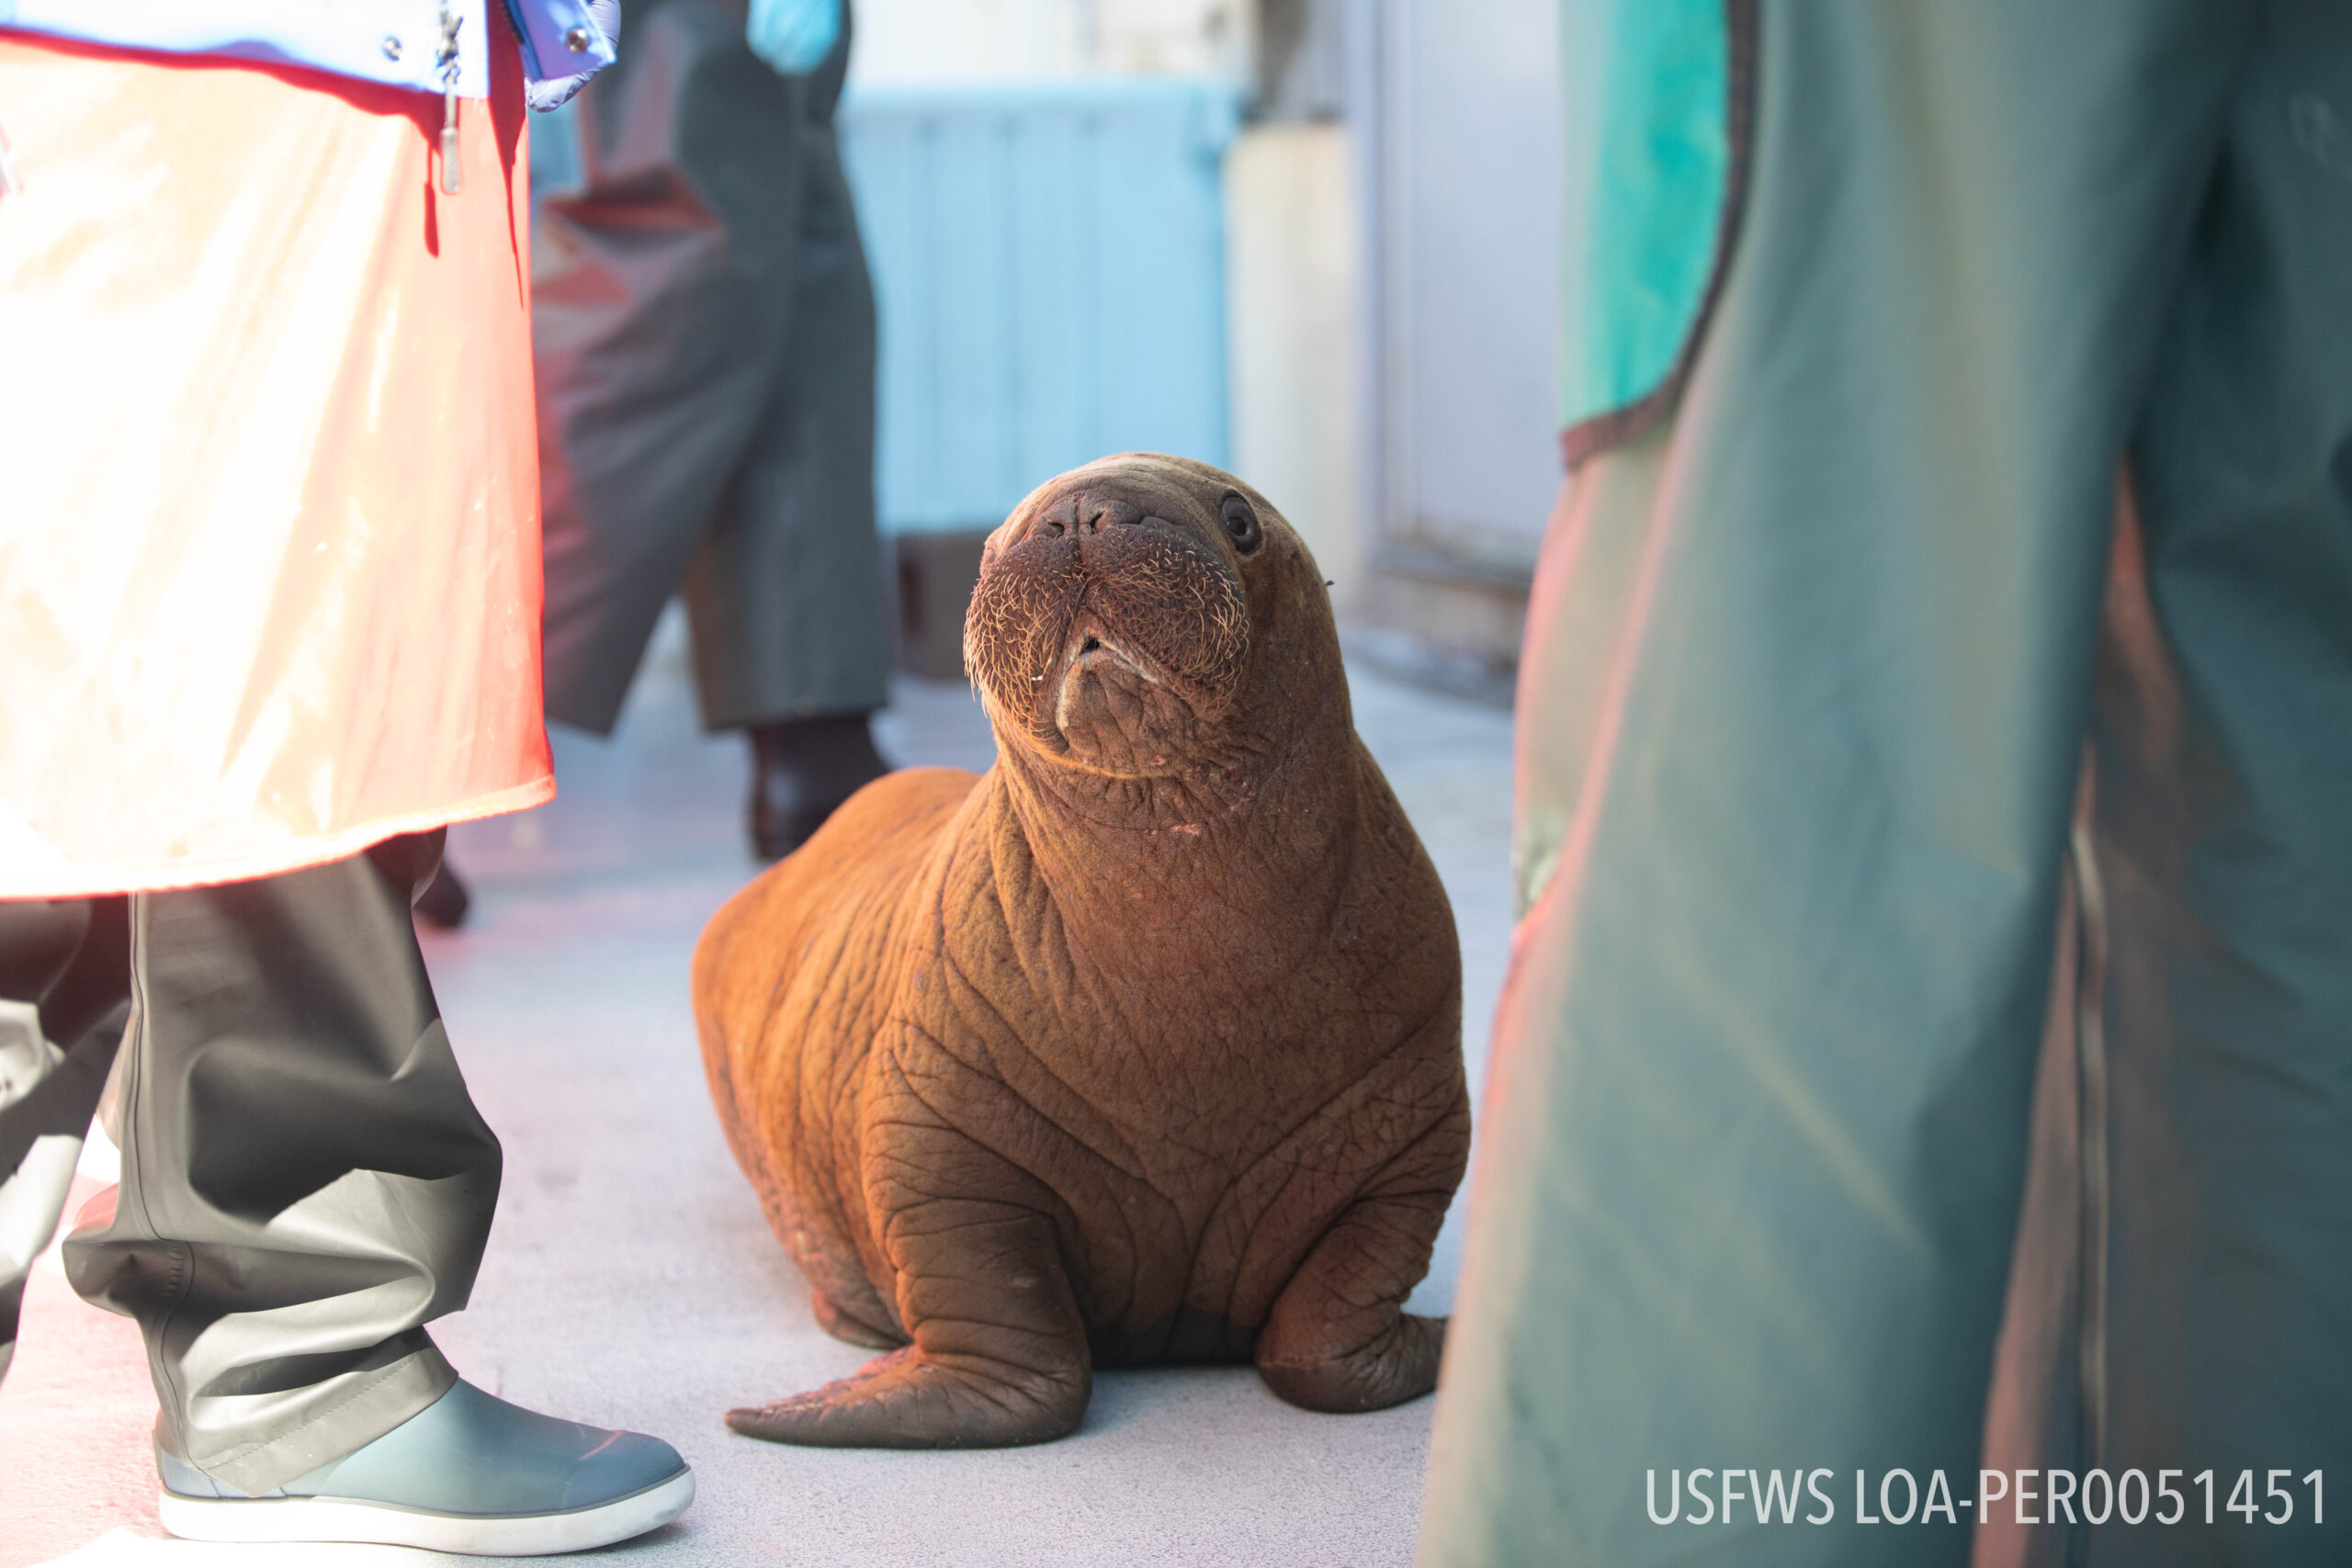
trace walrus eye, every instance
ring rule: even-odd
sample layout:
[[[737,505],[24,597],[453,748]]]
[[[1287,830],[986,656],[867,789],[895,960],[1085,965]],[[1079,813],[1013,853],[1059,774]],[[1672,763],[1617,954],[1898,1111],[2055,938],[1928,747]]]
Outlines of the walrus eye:
[[[1261,541],[1262,536],[1259,521],[1249,502],[1241,496],[1236,494],[1226,497],[1221,507],[1221,518],[1225,530],[1238,549],[1244,554],[1253,551]]]

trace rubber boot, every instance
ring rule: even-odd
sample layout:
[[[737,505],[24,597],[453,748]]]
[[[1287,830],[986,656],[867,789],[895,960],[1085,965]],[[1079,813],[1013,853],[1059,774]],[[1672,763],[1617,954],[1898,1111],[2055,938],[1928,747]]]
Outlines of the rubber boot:
[[[603,1429],[538,1415],[459,1382],[433,1404],[392,1431],[261,1496],[245,1496],[224,1489],[170,1451],[160,1421],[156,1440],[160,1520],[170,1533],[188,1540],[231,1542],[365,1542],[479,1555],[532,1555],[589,1550],[639,1536],[678,1517],[695,1495],[693,1473],[671,1445],[642,1434]]]

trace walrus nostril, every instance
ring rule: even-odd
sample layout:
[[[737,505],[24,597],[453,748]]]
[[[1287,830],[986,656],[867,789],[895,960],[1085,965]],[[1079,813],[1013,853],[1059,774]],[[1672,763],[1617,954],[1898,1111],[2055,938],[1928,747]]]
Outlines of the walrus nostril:
[[[1078,536],[1099,536],[1112,525],[1131,525],[1146,520],[1141,508],[1131,502],[1114,497],[1099,499],[1088,498],[1078,502],[1071,514],[1068,531]]]
[[[1100,638],[1090,635],[1084,640],[1080,650],[1081,654],[1090,653],[1097,650],[1101,648]]]

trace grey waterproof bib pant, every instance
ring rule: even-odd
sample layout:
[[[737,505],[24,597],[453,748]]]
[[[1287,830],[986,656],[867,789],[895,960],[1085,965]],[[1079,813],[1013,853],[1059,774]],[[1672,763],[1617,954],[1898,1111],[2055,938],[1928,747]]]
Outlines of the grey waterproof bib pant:
[[[80,1147],[119,1042],[120,1185],[86,1207],[62,1251],[75,1290],[141,1325],[161,1409],[160,1438],[212,1479],[245,1494],[264,1492],[370,1441],[431,1404],[457,1378],[422,1325],[466,1304],[500,1187],[501,1147],[472,1105],[438,1015],[410,920],[410,894],[438,864],[438,833],[394,839],[360,856],[279,876],[224,886],[87,901],[0,903],[0,1373],[13,1349],[26,1271],[56,1224]]]
[[[1763,0],[1746,212],[1679,400],[1642,434],[1577,467],[1540,565],[1521,679],[1520,850],[1529,897],[1496,1036],[1464,1269],[1437,1408],[1421,1564],[2335,1564],[2352,1561],[2352,6],[2321,0],[1984,0],[1880,6]],[[2187,1501],[2022,1526],[2012,1500],[1978,1523],[1978,1467],[2140,1473],[2137,1508],[2161,1480]],[[1972,1506],[1877,1525],[1883,1476],[1898,1468]],[[1822,1471],[1833,1517],[1809,1495],[1762,1519],[1758,1473]],[[2243,1472],[2261,1517],[2225,1508]],[[2069,830],[2089,753],[2084,831]]]

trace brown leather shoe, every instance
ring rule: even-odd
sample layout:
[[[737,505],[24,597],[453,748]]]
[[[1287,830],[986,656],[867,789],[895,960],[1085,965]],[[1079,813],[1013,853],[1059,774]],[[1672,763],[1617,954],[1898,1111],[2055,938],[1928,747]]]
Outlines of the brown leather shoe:
[[[754,759],[748,820],[754,852],[764,860],[776,860],[798,848],[853,793],[890,770],[873,744],[868,714],[859,713],[777,721],[748,727]]]

